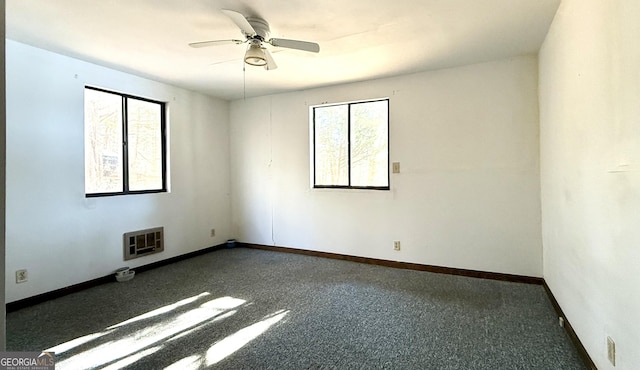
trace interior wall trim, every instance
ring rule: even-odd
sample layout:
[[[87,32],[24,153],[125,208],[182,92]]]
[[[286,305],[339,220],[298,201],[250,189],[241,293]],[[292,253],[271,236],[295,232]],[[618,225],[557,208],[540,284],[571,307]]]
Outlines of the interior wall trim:
[[[598,369],[577,335],[569,321],[566,317],[561,307],[555,298],[549,286],[546,281],[542,284],[556,312],[559,317],[563,318],[564,322],[564,328],[577,350],[579,354],[582,358],[585,364],[588,368],[594,370]]]
[[[542,285],[548,297],[558,316],[563,318],[564,322],[564,327],[571,340],[586,366],[590,369],[597,370],[597,368],[577,335],[567,319],[549,287],[543,278],[509,274],[462,269],[429,265],[386,260],[346,255],[334,253],[308,250],[285,247],[246,243],[238,243],[238,247],[275,251],[349,261],[354,262],[371,264],[389,267],[431,272],[463,276],[470,277],[504,281],[531,284]]]
[[[597,368],[560,307],[551,290],[543,278],[455,268],[387,260],[300,249],[238,242],[235,247],[241,247],[297,254],[362,263],[370,264],[388,267],[414,270],[495,280],[541,285],[543,286],[558,316],[564,318],[564,327],[570,338],[587,367],[593,370],[597,370]],[[115,273],[102,277],[12,302],[6,304],[6,313],[11,312],[106,283],[115,282]],[[138,273],[229,247],[226,242],[218,245],[137,267],[132,269]]]
[[[94,279],[69,286],[11,302],[6,303],[6,313],[11,312],[70,294],[94,287],[99,285],[116,281],[114,273]],[[130,269],[138,273],[194,257],[228,247],[226,243],[191,252]]]
[[[326,252],[307,250],[285,247],[246,243],[239,243],[239,246],[250,248],[293,253],[356,262],[396,268],[415,270],[479,278],[530,284],[542,285],[544,281],[542,278],[519,275],[490,272],[446,267],[388,260],[379,259],[355,256]]]

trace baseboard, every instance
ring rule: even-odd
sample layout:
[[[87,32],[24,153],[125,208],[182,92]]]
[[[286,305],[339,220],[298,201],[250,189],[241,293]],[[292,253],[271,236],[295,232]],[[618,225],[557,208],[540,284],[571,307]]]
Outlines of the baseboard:
[[[283,252],[335,259],[378,265],[382,266],[440,273],[470,277],[513,282],[541,285],[543,286],[557,314],[564,319],[564,327],[587,367],[594,370],[598,370],[567,319],[558,303],[543,278],[480,271],[436,266],[360,257],[327,252],[313,251],[293,248],[272,246],[248,243],[238,243],[239,247]]]
[[[12,302],[6,304],[6,313],[11,312],[70,294],[103,284],[115,281],[115,275],[112,274],[94,279],[62,288]],[[206,248],[145,265],[132,268],[137,273],[146,271],[180,261],[222,249],[226,247],[226,243]]]
[[[6,313],[12,312],[50,300],[103,284],[113,281],[116,281],[114,275],[109,275],[62,288],[52,291],[47,292],[12,302],[6,303]]]
[[[594,370],[598,370],[595,364],[591,358],[575,332],[569,321],[566,317],[559,304],[555,298],[549,286],[544,281],[543,286],[558,316],[563,318],[564,322],[564,327],[567,333],[577,350],[579,354],[582,358],[585,364],[588,368]]]
[[[238,243],[238,247],[245,247],[249,248],[284,252],[349,261],[383,266],[397,268],[415,270],[470,277],[513,282],[541,285],[545,282],[542,278],[518,275],[454,268],[437,266],[378,259],[324,252],[284,247],[247,243]]]
[[[242,247],[290,253],[378,265],[382,266],[470,277],[531,284],[542,285],[546,292],[557,314],[564,319],[564,327],[577,350],[588,368],[597,370],[597,368],[567,319],[549,287],[542,278],[508,274],[454,268],[386,260],[346,255],[333,253],[247,243],[236,243],[237,247]],[[86,289],[116,280],[113,274],[70,286],[12,302],[6,304],[6,313],[11,312]],[[199,250],[134,268],[133,269],[138,273],[215,251],[226,248],[227,244],[222,244]]]
[[[170,264],[191,258],[212,252],[227,248],[227,243],[225,243],[213,246],[195,251],[152,263],[137,267],[132,269],[138,273],[146,271]]]

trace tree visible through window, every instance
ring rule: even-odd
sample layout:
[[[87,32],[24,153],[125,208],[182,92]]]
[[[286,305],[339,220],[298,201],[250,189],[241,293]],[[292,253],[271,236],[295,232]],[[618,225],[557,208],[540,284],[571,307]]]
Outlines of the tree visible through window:
[[[85,91],[85,191],[88,196],[93,196],[166,191],[165,166],[166,161],[165,148],[165,124],[164,103],[87,87]]]
[[[389,124],[388,113],[389,99],[313,107],[314,173],[314,187],[318,188],[327,187],[389,189],[389,156],[388,133]]]

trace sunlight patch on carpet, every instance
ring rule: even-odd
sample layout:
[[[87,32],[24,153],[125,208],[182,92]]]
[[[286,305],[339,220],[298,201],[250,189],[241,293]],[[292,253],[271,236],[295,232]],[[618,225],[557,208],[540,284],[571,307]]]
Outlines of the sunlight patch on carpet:
[[[219,362],[235,352],[266,331],[272,326],[284,318],[289,311],[285,311],[284,310],[275,313],[261,321],[244,328],[214,344],[206,353],[206,365],[209,366]]]
[[[112,339],[76,354],[56,364],[57,369],[74,369],[94,367],[101,367],[108,364],[115,365],[121,360],[135,362],[138,355],[146,356],[162,348],[157,346],[153,352],[148,352],[149,348],[163,341],[207,323],[230,310],[243,305],[247,301],[231,297],[222,297],[206,302],[195,308],[153,324],[148,325],[136,330],[126,330],[131,323],[138,322],[172,311],[181,306],[192,303],[205,294],[206,293],[154,310],[126,321],[128,324],[119,324],[109,327],[105,332],[88,335],[52,348],[66,349],[73,348],[109,334]]]

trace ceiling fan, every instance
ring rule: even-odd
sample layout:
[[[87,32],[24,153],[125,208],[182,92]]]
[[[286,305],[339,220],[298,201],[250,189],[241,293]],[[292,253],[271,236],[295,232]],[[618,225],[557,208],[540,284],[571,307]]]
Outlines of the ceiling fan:
[[[244,58],[245,63],[255,66],[262,66],[267,70],[272,70],[278,68],[265,44],[269,44],[273,46],[278,47],[314,52],[319,52],[319,44],[305,41],[276,38],[269,38],[269,24],[263,19],[255,17],[246,17],[240,13],[232,10],[222,9],[221,11],[231,19],[240,29],[245,38],[244,40],[237,39],[205,41],[190,43],[189,46],[197,48],[234,43],[239,44],[249,43]]]

